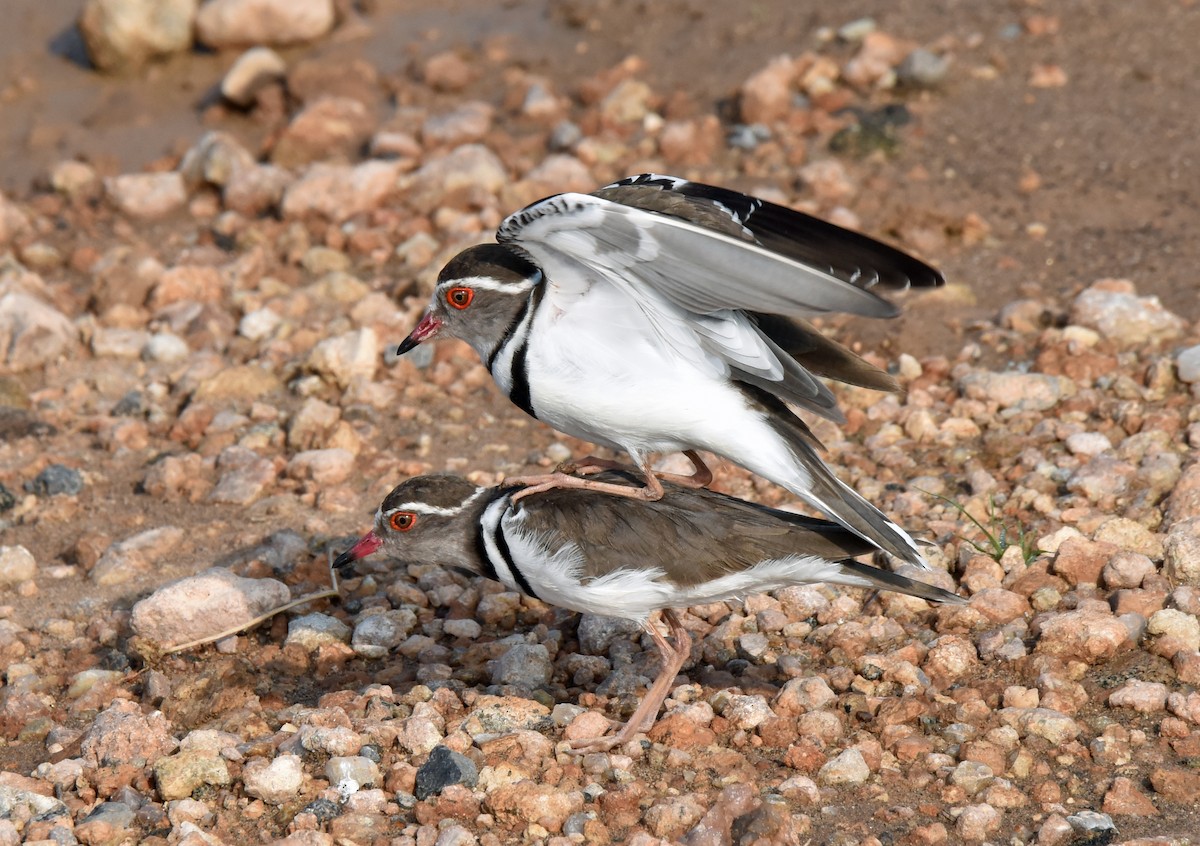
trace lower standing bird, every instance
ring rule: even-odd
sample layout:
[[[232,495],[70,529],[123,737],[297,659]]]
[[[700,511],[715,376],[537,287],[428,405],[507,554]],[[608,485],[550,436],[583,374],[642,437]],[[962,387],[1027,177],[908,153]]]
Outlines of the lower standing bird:
[[[644,486],[628,488],[561,472],[509,480],[528,484],[525,495],[570,486],[653,500],[663,494],[659,477],[699,487],[713,478],[697,450],[714,452],[785,488],[883,551],[925,567],[913,538],[834,475],[818,455],[818,439],[787,404],[842,422],[833,393],[817,376],[880,390],[898,390],[896,380],[815,329],[806,318],[828,311],[889,318],[899,311],[876,291],[938,286],[944,281],[940,272],[899,250],[805,214],[737,192],[668,176],[642,173],[587,194],[564,193],[541,200],[503,220],[495,244],[472,247],[455,256],[441,272],[428,310],[396,351],[400,355],[435,337],[458,337],[475,348],[501,390],[520,408],[566,434],[628,453],[644,475]],[[650,454],[679,451],[690,457],[696,471],[688,477],[653,473]],[[612,464],[586,460],[576,471],[588,474]]]
[[[864,539],[835,523],[762,506],[712,491],[667,484],[660,500],[618,497],[602,491],[564,487],[517,501],[520,486],[481,487],[457,476],[432,475],[413,478],[392,489],[377,511],[373,529],[333,562],[345,574],[357,560],[382,549],[400,561],[438,564],[497,580],[507,587],[561,608],[634,620],[642,624],[657,645],[662,661],[660,673],[630,719],[612,736],[576,741],[577,752],[610,750],[649,728],[690,653],[691,639],[672,609],[741,597],[793,585],[823,583],[895,591],[942,604],[966,601],[949,591],[848,559],[873,549]],[[606,470],[597,481],[620,488],[637,487],[636,475]],[[674,642],[669,644],[649,618],[660,611]]]

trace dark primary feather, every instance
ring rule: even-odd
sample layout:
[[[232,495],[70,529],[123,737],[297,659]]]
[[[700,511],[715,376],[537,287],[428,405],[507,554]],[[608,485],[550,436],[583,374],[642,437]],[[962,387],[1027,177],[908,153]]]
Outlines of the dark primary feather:
[[[830,272],[834,276],[861,287],[903,290],[912,287],[936,287],[946,282],[941,272],[917,258],[863,234],[848,230],[813,216],[725,188],[650,174],[643,174],[622,180],[594,193],[610,200],[676,216],[733,236],[756,241],[762,246],[781,255]],[[728,209],[733,217],[712,206],[714,202]]]
[[[900,390],[900,385],[891,375],[866,361],[839,343],[827,337],[807,321],[790,319],[776,315],[751,313],[760,331],[764,334],[808,371],[839,382],[882,391],[895,392]]]

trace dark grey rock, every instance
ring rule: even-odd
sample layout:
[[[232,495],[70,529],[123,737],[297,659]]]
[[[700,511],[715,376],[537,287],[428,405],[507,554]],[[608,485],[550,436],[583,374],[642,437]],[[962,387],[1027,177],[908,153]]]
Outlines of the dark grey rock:
[[[33,481],[25,484],[26,490],[39,496],[47,496],[61,494],[75,495],[81,491],[83,486],[83,480],[79,471],[60,464],[53,464],[46,467]]]
[[[340,815],[341,811],[340,806],[335,802],[331,800],[323,798],[319,798],[314,800],[304,807],[301,813],[310,813],[314,815],[319,823],[325,823],[334,819]]]
[[[6,511],[12,509],[16,503],[16,497],[2,484],[0,484],[0,512]]]
[[[111,412],[112,416],[141,416],[147,411],[144,396],[140,391],[134,390],[125,394],[113,407]]]
[[[421,801],[438,794],[447,787],[454,784],[463,784],[471,788],[477,783],[478,770],[474,762],[462,754],[453,751],[447,747],[439,745],[432,750],[426,762],[418,769],[415,780],[414,794],[417,800]]]
[[[108,823],[117,831],[128,829],[133,825],[135,810],[123,802],[108,801],[101,804],[94,809],[82,822],[87,823],[102,821]]]

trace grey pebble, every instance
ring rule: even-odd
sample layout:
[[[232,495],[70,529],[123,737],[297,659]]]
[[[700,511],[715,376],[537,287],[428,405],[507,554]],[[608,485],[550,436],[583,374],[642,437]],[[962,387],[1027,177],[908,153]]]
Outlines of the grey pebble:
[[[917,48],[907,55],[896,69],[897,79],[901,84],[915,87],[932,88],[944,81],[950,66],[949,57],[939,56],[924,48]]]
[[[552,666],[548,651],[543,644],[515,644],[491,665],[492,683],[498,685],[509,685],[528,690],[532,690],[548,683],[552,674]]]
[[[636,622],[620,618],[591,614],[582,614],[578,625],[577,632],[581,652],[590,655],[606,655],[615,640],[629,640],[641,633],[641,626]]]
[[[75,495],[83,489],[83,479],[79,471],[60,464],[52,464],[42,470],[32,482],[28,482],[25,486],[26,490],[39,496],[48,496],[60,494]]]
[[[341,809],[339,805],[331,800],[323,798],[318,798],[304,807],[301,813],[310,813],[314,815],[319,823],[324,823],[334,819],[340,815]]]

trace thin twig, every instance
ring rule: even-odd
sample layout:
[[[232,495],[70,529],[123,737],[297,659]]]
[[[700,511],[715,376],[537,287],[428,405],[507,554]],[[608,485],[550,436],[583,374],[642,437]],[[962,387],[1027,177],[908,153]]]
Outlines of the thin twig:
[[[300,605],[320,599],[336,596],[340,594],[337,575],[332,566],[333,552],[329,550],[330,566],[331,588],[316,592],[293,600],[268,611],[252,619],[217,633],[200,638],[167,649],[161,654],[168,655],[219,640],[255,626],[283,612]]]

